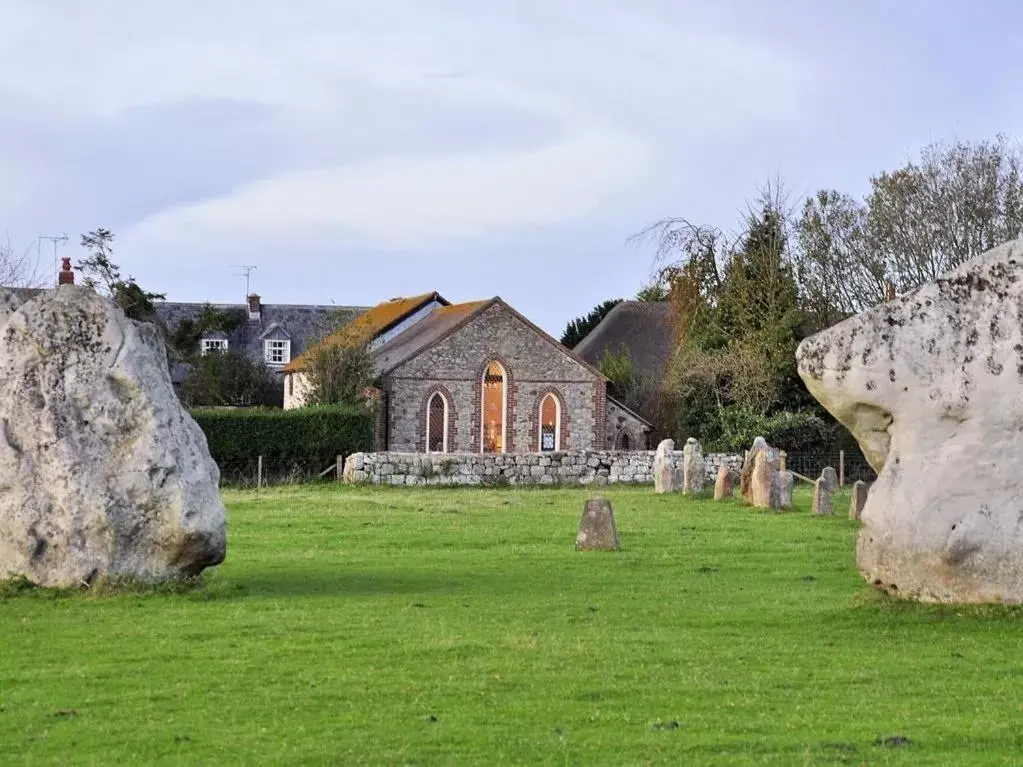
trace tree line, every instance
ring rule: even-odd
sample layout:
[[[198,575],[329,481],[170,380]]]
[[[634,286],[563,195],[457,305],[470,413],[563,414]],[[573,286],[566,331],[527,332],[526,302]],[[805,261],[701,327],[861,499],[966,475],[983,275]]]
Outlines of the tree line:
[[[795,348],[803,338],[936,278],[973,257],[1023,233],[1023,184],[1019,146],[1002,135],[986,142],[932,143],[900,168],[870,177],[868,193],[861,199],[834,189],[822,189],[793,205],[778,181],[763,187],[742,213],[732,233],[681,216],[657,221],[633,237],[634,241],[654,246],[654,275],[636,298],[669,302],[674,353],[661,381],[646,381],[631,371],[624,350],[610,350],[602,366],[625,401],[653,418],[662,434],[679,438],[696,435],[712,446],[734,450],[757,433],[780,427],[793,439],[820,440],[836,434],[833,422],[809,395],[796,373]]]

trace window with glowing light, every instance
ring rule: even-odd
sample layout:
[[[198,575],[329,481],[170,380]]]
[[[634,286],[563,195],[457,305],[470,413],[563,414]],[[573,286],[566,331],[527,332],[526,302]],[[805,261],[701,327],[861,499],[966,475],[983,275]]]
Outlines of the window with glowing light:
[[[506,447],[506,412],[507,408],[506,389],[506,376],[504,368],[495,360],[488,365],[483,377],[482,396],[482,417],[481,421],[482,435],[482,453],[503,453]]]
[[[560,450],[560,403],[558,399],[553,393],[549,393],[541,401],[539,413],[539,441],[540,451],[544,452]]]

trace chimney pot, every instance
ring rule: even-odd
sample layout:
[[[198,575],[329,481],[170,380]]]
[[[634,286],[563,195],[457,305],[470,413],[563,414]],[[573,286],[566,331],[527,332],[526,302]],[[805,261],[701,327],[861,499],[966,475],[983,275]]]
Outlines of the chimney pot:
[[[74,273],[71,266],[71,259],[65,256],[62,260],[62,268],[58,276],[58,285],[63,285],[74,284]]]
[[[247,298],[248,306],[249,319],[258,320],[261,316],[261,309],[260,296],[256,294],[250,294]]]

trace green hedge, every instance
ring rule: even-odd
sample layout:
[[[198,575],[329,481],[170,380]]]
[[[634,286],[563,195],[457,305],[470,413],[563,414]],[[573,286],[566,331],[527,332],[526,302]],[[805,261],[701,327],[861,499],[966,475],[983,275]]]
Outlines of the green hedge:
[[[330,463],[339,454],[344,455],[373,449],[373,414],[365,408],[345,405],[309,407],[292,410],[264,409],[196,409],[189,412],[205,433],[212,456],[220,466],[252,460],[261,455],[269,461],[293,460]]]
[[[790,452],[818,452],[836,450],[845,446],[844,429],[837,423],[825,420],[814,413],[805,411],[781,412],[767,416],[737,408],[725,408],[721,413],[723,435],[712,441],[711,449],[726,452],[739,452],[748,449],[755,437],[762,436],[771,445]]]

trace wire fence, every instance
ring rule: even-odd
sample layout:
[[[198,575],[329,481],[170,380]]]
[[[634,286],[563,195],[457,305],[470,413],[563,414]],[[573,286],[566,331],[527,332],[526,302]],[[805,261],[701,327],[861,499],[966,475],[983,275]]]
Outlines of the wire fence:
[[[831,452],[809,453],[786,453],[786,469],[812,480],[819,478],[824,467],[833,467],[844,485],[860,480],[873,483],[878,476],[859,450],[839,450]]]
[[[284,458],[264,456],[256,456],[248,458],[217,461],[220,472],[220,486],[247,489],[273,486],[319,482],[332,482],[340,479],[343,468],[343,456],[328,457],[320,456],[290,457]]]

